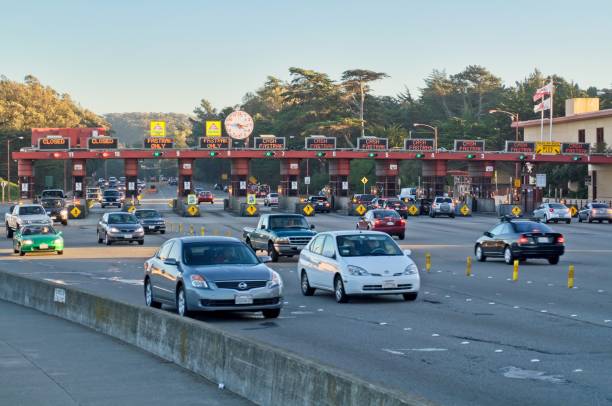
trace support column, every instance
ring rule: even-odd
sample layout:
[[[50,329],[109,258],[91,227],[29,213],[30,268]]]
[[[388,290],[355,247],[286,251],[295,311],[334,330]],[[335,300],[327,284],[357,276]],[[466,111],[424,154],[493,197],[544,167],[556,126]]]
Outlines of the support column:
[[[471,185],[471,195],[477,198],[491,198],[494,185],[492,185],[492,180],[495,168],[495,161],[468,161],[468,176],[470,177]],[[487,172],[487,168],[492,169]]]
[[[18,160],[18,175],[20,199],[32,199],[34,196],[34,160]]]
[[[179,198],[187,196],[192,192],[193,188],[193,183],[192,179],[194,158],[179,158],[178,163],[179,168],[178,173],[178,196]]]
[[[240,197],[246,197],[247,192],[247,188],[246,188],[250,170],[249,171],[249,167],[250,159],[246,158],[231,158],[230,196],[235,198]],[[241,188],[242,185],[245,188]]]
[[[399,194],[397,188],[397,178],[399,174],[399,166],[397,160],[376,160],[375,163],[376,166],[375,171],[377,179],[376,183],[378,190],[382,190],[382,197],[395,197]]]
[[[349,184],[348,179],[350,172],[350,159],[334,159],[329,161],[329,168],[330,182],[332,190],[332,195],[339,197],[348,197],[350,192],[349,191]]]
[[[124,159],[124,175],[126,179],[126,199],[130,199],[135,198],[138,192],[138,187],[137,183],[138,177],[138,159],[132,158]]]
[[[435,160],[425,160],[422,162],[423,190],[424,196],[427,198],[433,198],[437,195],[442,195],[445,189],[447,172],[447,161]]]
[[[72,159],[71,163],[72,165],[72,186],[73,194],[74,198],[77,198],[81,199],[86,197],[85,191],[86,191],[86,159]]]
[[[280,172],[281,178],[280,182],[281,188],[280,194],[284,196],[299,196],[299,185],[300,165],[299,167],[300,160],[292,158],[288,159],[282,159],[280,163]]]

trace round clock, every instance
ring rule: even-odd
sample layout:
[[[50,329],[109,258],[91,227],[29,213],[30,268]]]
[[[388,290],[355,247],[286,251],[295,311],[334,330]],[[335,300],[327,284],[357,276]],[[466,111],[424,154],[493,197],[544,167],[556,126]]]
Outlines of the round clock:
[[[243,111],[235,111],[228,115],[224,122],[226,131],[231,138],[239,140],[243,140],[249,137],[252,132],[254,127],[254,123],[252,117],[247,113]]]

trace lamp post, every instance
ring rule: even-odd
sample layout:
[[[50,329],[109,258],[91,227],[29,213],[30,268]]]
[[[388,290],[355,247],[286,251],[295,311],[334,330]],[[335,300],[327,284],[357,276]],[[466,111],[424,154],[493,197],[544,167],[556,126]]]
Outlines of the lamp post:
[[[519,142],[519,128],[518,124],[519,120],[519,115],[518,113],[514,113],[503,110],[497,109],[492,109],[488,111],[491,114],[496,113],[500,113],[505,114],[511,117],[512,121],[516,122],[515,136],[515,140]]]
[[[438,127],[420,123],[415,123],[414,122],[413,127],[425,127],[433,130],[434,134],[434,151],[437,151],[438,147]]]
[[[10,148],[11,142],[11,138],[7,137],[7,178],[9,190],[8,197],[9,195],[9,201],[11,200],[11,196],[10,192],[11,188],[10,186],[11,178],[10,170],[11,164],[11,153]],[[19,136],[15,139],[23,140],[24,138],[23,136]]]

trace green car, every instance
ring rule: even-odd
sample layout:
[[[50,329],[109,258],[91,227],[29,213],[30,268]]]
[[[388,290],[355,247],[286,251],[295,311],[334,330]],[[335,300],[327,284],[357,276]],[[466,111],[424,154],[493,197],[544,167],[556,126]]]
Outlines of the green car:
[[[14,235],[13,242],[13,247],[14,253],[19,253],[22,257],[28,252],[56,252],[62,256],[64,247],[64,241],[62,237],[62,232],[58,232],[51,225],[39,225],[34,224],[22,226]]]

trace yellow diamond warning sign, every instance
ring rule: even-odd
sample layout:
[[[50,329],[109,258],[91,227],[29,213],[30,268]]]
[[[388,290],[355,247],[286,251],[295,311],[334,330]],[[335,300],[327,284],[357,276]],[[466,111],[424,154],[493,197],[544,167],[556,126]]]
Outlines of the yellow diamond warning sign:
[[[310,216],[314,211],[314,208],[309,204],[308,204],[304,206],[303,211],[306,215],[306,216]]]
[[[187,208],[187,212],[192,216],[194,216],[198,213],[198,209],[197,206],[193,205],[191,205]]]
[[[78,218],[81,213],[81,210],[77,207],[76,206],[70,211],[71,215],[75,218]]]
[[[467,216],[470,212],[470,211],[469,207],[465,204],[460,208],[460,211],[463,216]]]
[[[576,215],[578,211],[576,207],[575,206],[571,206],[570,208],[570,212],[572,217],[576,216]]]
[[[513,215],[517,217],[521,215],[522,211],[522,209],[518,206],[514,206],[511,211]]]
[[[133,213],[136,209],[136,207],[134,206],[130,206],[127,211],[130,213]]]
[[[246,209],[246,212],[251,216],[252,216],[256,213],[257,209],[254,205],[248,205]]]
[[[417,215],[419,211],[419,210],[415,205],[411,205],[408,209],[408,213],[413,216]]]
[[[364,176],[361,180],[361,181],[364,185],[368,183],[368,178]]]
[[[366,211],[367,210],[365,206],[361,204],[357,206],[355,210],[359,215],[363,215]]]

